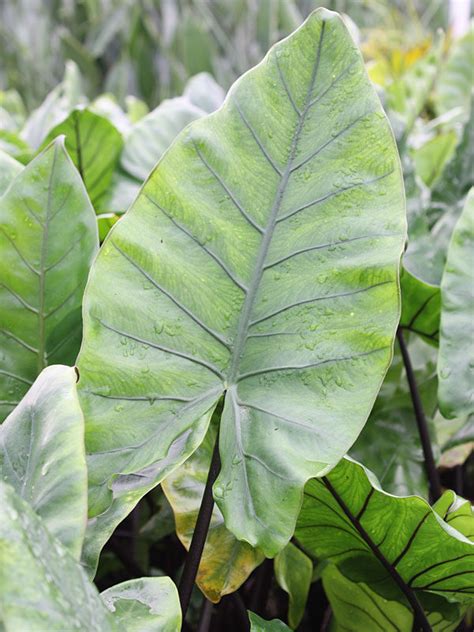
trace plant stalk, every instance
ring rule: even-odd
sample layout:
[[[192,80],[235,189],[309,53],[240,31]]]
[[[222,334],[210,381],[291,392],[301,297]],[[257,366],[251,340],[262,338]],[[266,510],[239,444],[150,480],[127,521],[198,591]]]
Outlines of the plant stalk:
[[[436,466],[432,449],[428,426],[416,380],[407,346],[401,328],[397,329],[397,337],[403,359],[416,420],[423,451],[425,468],[429,483],[429,493],[431,502],[435,502],[441,495],[441,486],[438,472]]]
[[[194,531],[190,547],[186,559],[182,575],[179,584],[179,595],[183,618],[185,618],[203,551],[208,532],[214,504],[212,489],[214,483],[217,478],[220,468],[219,443],[219,432],[217,434],[210,466],[206,483]]]

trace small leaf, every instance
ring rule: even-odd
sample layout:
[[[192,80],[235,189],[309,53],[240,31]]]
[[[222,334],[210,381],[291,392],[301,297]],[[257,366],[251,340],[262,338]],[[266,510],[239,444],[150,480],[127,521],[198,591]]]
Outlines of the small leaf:
[[[439,387],[438,392],[440,411],[447,418],[474,414],[474,348],[472,344],[466,344],[466,340],[472,342],[474,338],[474,217],[474,189],[472,189],[466,201],[463,212],[454,229],[447,257],[446,265],[441,286],[442,305],[440,347],[438,362]]]
[[[74,363],[81,339],[81,304],[90,264],[98,248],[97,228],[95,215],[79,175],[66,152],[63,140],[58,138],[21,171],[0,200],[0,246],[3,264],[0,268],[0,345],[2,349],[0,360],[0,421],[16,406],[45,365],[61,362],[67,364]]]
[[[84,445],[84,422],[76,391],[76,374],[73,368],[58,365],[45,368],[23,399],[0,428],[0,477],[12,486],[17,494],[31,505],[51,533],[79,560],[81,552],[87,514],[87,476]]]
[[[118,629],[127,632],[176,632],[181,629],[181,611],[177,589],[171,579],[167,577],[146,577],[148,578],[135,579],[121,583],[110,588],[101,593],[102,599],[111,612]]]
[[[282,620],[275,619],[268,621],[249,611],[248,613],[251,626],[250,628],[251,632],[291,632],[290,628],[281,621]]]
[[[292,629],[297,628],[302,619],[304,612],[313,574],[313,565],[311,559],[290,542],[275,558],[275,577],[278,583],[283,590],[288,593],[289,597],[288,622]]]
[[[402,310],[400,321],[400,326],[404,329],[411,331],[417,334],[430,344],[437,345],[439,341],[439,325],[441,306],[441,297],[439,285],[433,285],[424,281],[413,274],[406,268],[403,268],[401,276]]]
[[[103,209],[104,197],[109,187],[112,177],[123,143],[121,135],[110,121],[88,109],[74,109],[67,118],[50,131],[43,145],[60,135],[65,135],[65,146],[81,176],[96,212]]]
[[[433,508],[444,521],[469,539],[474,542],[474,510],[471,505],[470,501],[458,496],[452,490],[446,490],[443,494],[433,506]]]

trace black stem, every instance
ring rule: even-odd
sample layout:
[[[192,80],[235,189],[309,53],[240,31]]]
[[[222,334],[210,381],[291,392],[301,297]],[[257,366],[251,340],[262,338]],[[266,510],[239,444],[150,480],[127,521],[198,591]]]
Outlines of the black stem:
[[[220,469],[219,442],[219,433],[217,433],[209,471],[191,543],[185,562],[183,572],[179,584],[179,594],[183,617],[185,618],[203,551],[208,532],[214,504],[212,489],[214,483],[217,478]]]
[[[423,451],[425,467],[429,483],[430,497],[431,502],[436,501],[441,495],[441,486],[438,472],[436,466],[432,449],[428,426],[424,412],[411,361],[407,346],[401,329],[399,328],[397,332],[397,337],[403,360],[417,424]]]
[[[259,567],[256,572],[255,583],[252,589],[252,597],[251,597],[249,609],[259,615],[264,617],[266,614],[266,606],[268,598],[268,594],[271,586],[273,571],[273,561],[269,559],[265,559],[263,563]]]
[[[214,604],[208,600],[209,599],[204,598],[200,616],[199,624],[198,625],[197,632],[208,632],[212,617]]]
[[[432,632],[432,628],[416,595],[409,585],[407,584],[398,572],[393,564],[389,562],[380,549],[373,541],[369,534],[365,530],[357,516],[354,516],[349,508],[327,478],[325,476],[321,479],[348,518],[355,527],[362,538],[372,551],[375,556],[380,562],[403,593],[410,604],[414,613],[415,624],[424,632]]]

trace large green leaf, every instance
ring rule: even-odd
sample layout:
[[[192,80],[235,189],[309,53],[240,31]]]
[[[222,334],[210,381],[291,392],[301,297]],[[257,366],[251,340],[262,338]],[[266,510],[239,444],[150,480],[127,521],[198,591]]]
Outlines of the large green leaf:
[[[272,557],[286,545],[293,531],[305,481],[330,469],[351,446],[364,424],[391,359],[393,339],[399,313],[398,265],[405,238],[404,202],[399,162],[392,134],[358,52],[338,15],[318,9],[294,35],[274,47],[262,63],[236,83],[219,112],[194,122],[171,146],[145,184],[133,207],[109,234],[92,271],[85,299],[85,337],[79,361],[81,401],[86,417],[86,444],[89,457],[90,515],[99,520],[112,504],[111,487],[122,477],[140,488],[143,472],[153,471],[157,482],[169,447],[187,433],[194,448],[203,439],[211,412],[225,393],[220,439],[222,469],[213,492],[230,531]],[[175,459],[183,461],[190,453],[178,452]]]
[[[197,576],[197,583],[208,599],[217,603],[223,595],[236,591],[263,559],[263,555],[247,543],[238,541],[232,533],[226,529],[222,514],[217,506],[214,506],[211,522]],[[185,547],[189,549],[202,498],[217,434],[217,424],[212,422],[203,442],[190,458],[163,481],[162,488],[174,511],[177,534]]]
[[[421,603],[428,613],[438,612],[449,620],[457,616],[449,604],[458,602],[464,607],[474,599],[473,575],[474,545],[462,534],[443,521],[427,502],[416,496],[396,497],[382,491],[372,473],[356,462],[345,458],[328,476],[310,481],[305,488],[305,497],[296,530],[297,539],[307,551],[321,559],[331,560],[348,579],[366,584],[385,599],[396,600],[413,607],[414,602]]]
[[[46,529],[42,521],[25,501],[19,497],[9,485],[0,481],[0,619],[6,631],[63,632],[71,630],[85,630],[93,632],[118,632],[111,615],[101,600],[97,591],[80,566],[65,547]]]
[[[442,305],[440,347],[438,363],[440,409],[444,416],[450,418],[474,413],[474,349],[471,343],[466,345],[466,340],[472,342],[474,338],[474,188],[467,198],[463,212],[454,229],[448,252],[446,265],[441,286]]]
[[[68,364],[74,363],[81,337],[81,310],[82,296],[90,265],[98,247],[97,228],[94,213],[80,178],[65,150],[63,139],[58,139],[36,158],[20,173],[0,200],[0,248],[2,252],[2,264],[0,268],[0,344],[2,348],[0,359],[0,406],[1,420],[18,403],[36,377],[46,365],[61,362]]]
[[[118,161],[123,142],[121,135],[110,121],[88,109],[74,109],[67,118],[51,130],[46,139],[44,145],[50,142],[59,135],[65,135],[65,142],[66,148],[82,178],[94,207],[97,211],[103,208],[104,198],[112,179],[113,172]]]
[[[123,582],[108,589],[101,593],[102,600],[113,613],[113,618],[119,630],[126,632],[178,632],[181,628],[181,611],[177,589],[172,581],[167,577],[147,577]]]
[[[413,629],[413,612],[400,601],[383,598],[366,584],[361,582],[353,582],[342,574],[335,564],[329,564],[324,569],[322,573],[323,586],[333,611],[334,624],[331,628],[332,632],[360,632],[361,630],[373,632],[407,632]],[[436,612],[428,615],[428,621],[433,632],[449,632],[455,629],[461,619],[461,615],[457,609],[452,608],[452,619],[447,623],[444,617]]]
[[[0,482],[0,614],[1,627],[7,631],[62,632],[77,630],[91,632],[175,632],[180,629],[181,615],[177,591],[169,578],[143,578],[116,585],[99,595],[96,588],[87,578],[81,566],[73,558],[70,553],[45,527],[43,522],[25,501],[7,484]]]
[[[303,552],[290,542],[276,557],[274,565],[275,573],[275,578],[281,588],[289,594],[288,621],[292,629],[297,628],[304,614],[309,591],[311,584],[313,572],[313,565],[311,559]]]
[[[23,168],[23,165],[8,154],[0,149],[0,197],[4,193],[13,180],[20,172]]]
[[[0,477],[14,488],[17,494],[27,501],[42,519],[45,525],[71,552],[76,558],[80,557],[87,516],[87,476],[84,445],[84,422],[76,391],[76,374],[73,368],[58,365],[45,368],[23,399],[0,428]]]

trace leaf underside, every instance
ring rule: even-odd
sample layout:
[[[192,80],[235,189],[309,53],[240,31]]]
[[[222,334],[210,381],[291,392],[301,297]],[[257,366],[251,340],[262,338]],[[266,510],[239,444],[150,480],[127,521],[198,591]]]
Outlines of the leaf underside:
[[[291,537],[305,481],[330,469],[350,447],[365,422],[390,360],[399,310],[398,268],[405,237],[404,201],[399,162],[391,131],[364,69],[363,62],[341,20],[332,12],[317,10],[294,35],[273,47],[262,63],[236,82],[219,112],[190,124],[165,154],[127,215],[112,229],[95,264],[85,298],[85,338],[79,361],[81,401],[85,411],[90,480],[90,515],[99,521],[115,502],[111,486],[128,475],[138,490],[141,472],[154,467],[155,482],[161,477],[159,462],[177,438],[189,433],[189,446],[200,444],[217,401],[225,393],[220,439],[222,470],[213,492],[231,532],[273,557]]]

